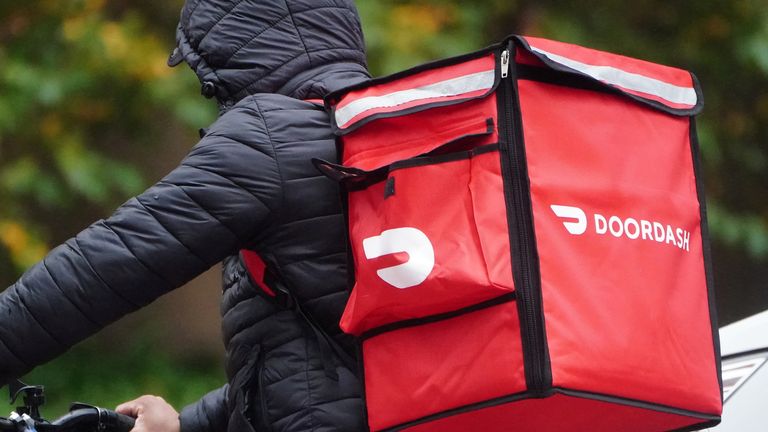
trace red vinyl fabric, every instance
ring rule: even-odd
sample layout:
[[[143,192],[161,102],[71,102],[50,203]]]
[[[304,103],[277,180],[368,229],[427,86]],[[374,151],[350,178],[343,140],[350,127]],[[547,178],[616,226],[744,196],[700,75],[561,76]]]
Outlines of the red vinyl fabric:
[[[331,110],[342,151],[341,166],[316,160],[319,169],[344,184],[355,283],[340,325],[343,330],[360,338],[369,425],[372,431],[527,431],[586,430],[661,431],[716,425],[722,409],[719,358],[702,195],[699,183],[693,115],[701,110],[701,94],[690,72],[590,49],[536,38],[512,37],[505,42],[477,53],[433,63],[330,95],[325,102]]]
[[[488,118],[495,124],[496,106],[494,94],[484,98],[467,101],[463,104],[434,108],[428,111],[416,112],[407,116],[381,118],[347,135],[344,142],[350,142],[350,151],[344,154],[344,165],[355,167],[364,170],[374,170],[391,164],[395,162],[425,155],[464,136],[482,134],[488,132],[487,136],[476,141],[475,145],[498,142],[496,129],[488,130]]]
[[[523,399],[477,409],[413,426],[402,430],[410,432],[464,432],[471,431],[494,432],[560,432],[564,431],[581,432],[611,431],[624,432],[666,431],[682,429],[690,425],[692,420],[689,416],[659,411],[634,405],[629,402],[623,403],[607,402],[593,399],[586,395],[572,396],[557,393],[547,399]]]
[[[698,100],[691,74],[683,70],[656,64],[641,60],[595,50],[570,44],[538,38],[526,37],[524,41],[529,51],[544,61],[555,63],[588,75],[606,85],[647,100],[652,100],[671,108],[684,110],[696,107]]]
[[[246,249],[242,249],[240,252],[246,267],[253,282],[266,294],[271,297],[276,297],[276,293],[269,287],[265,281],[266,265],[260,256],[256,252]]]
[[[713,350],[702,248],[701,226],[692,157],[689,144],[690,120],[639,107],[633,102],[607,95],[585,95],[585,91],[522,80],[519,85],[541,272],[542,291],[554,385],[643,400],[704,412],[718,410],[720,402],[718,378],[712,372]],[[587,215],[587,230],[581,235],[570,234],[550,207],[557,204],[581,208]],[[601,124],[599,130],[583,128],[583,124]],[[658,382],[664,382],[668,389],[659,393]],[[543,102],[555,98],[557,105]]]
[[[417,257],[396,249],[392,254],[368,258],[364,249],[365,242],[353,242],[352,252],[356,262],[364,263],[356,274],[358,290],[353,290],[341,323],[342,329],[354,335],[389,323],[447,312],[483,302],[513,290],[508,237],[497,235],[506,231],[505,219],[492,217],[504,212],[502,186],[500,180],[499,155],[496,151],[462,159],[443,162],[423,161],[426,165],[391,169],[388,179],[364,190],[350,193],[350,235],[358,239],[371,239],[401,230],[413,230],[422,235],[425,242],[432,247],[433,263],[423,281],[418,281],[418,289],[395,286],[380,276],[383,269],[406,265]],[[383,199],[387,182],[394,180],[395,195]],[[447,202],[442,194],[433,192],[452,191],[452,199]],[[477,224],[477,219],[490,221],[484,225]],[[428,212],[423,209],[434,209],[440,211]]]
[[[363,356],[365,364],[365,381],[368,389],[367,398],[369,406],[379,408],[369,410],[369,422],[373,430],[381,430],[439,412],[524,391],[525,387],[517,312],[515,303],[506,303],[445,321],[406,328],[382,334],[363,341]]]

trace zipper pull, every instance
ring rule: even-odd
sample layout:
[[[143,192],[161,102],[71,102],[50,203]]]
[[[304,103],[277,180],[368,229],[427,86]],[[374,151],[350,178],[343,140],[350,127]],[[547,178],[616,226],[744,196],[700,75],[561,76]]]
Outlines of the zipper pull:
[[[506,78],[508,75],[509,68],[510,52],[509,50],[504,50],[501,54],[501,78]]]

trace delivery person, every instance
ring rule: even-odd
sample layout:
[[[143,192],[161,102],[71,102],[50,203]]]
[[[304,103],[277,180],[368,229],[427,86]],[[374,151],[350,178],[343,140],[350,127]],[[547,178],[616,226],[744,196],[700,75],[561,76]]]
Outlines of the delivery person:
[[[120,411],[139,417],[135,431],[231,432],[258,431],[364,431],[358,376],[344,357],[352,354],[352,346],[337,326],[347,298],[345,225],[336,184],[315,171],[310,158],[338,159],[326,111],[313,101],[338,88],[368,79],[360,21],[352,0],[187,0],[177,30],[177,46],[169,60],[171,67],[185,61],[200,78],[202,95],[217,100],[221,115],[178,167],[144,193],[127,201],[108,218],[96,222],[51,252],[0,295],[0,383],[6,383],[58,355],[106,325],[182,285],[223,260],[224,291],[221,308],[228,383],[178,413],[160,398],[146,396],[120,406]],[[245,266],[240,249],[254,250],[266,265],[274,297],[260,288]]]

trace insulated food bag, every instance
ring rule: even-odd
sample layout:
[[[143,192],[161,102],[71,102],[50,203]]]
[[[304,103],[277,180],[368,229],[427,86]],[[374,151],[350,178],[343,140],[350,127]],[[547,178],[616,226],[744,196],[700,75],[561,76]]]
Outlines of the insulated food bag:
[[[447,432],[470,431],[646,431],[691,430],[718,424],[722,406],[718,341],[694,117],[703,104],[697,81],[690,72],[545,39],[515,36],[500,44],[475,53],[432,63],[336,92],[326,99],[341,148],[341,163],[315,160],[317,168],[344,185],[354,286],[340,325],[345,332],[359,336],[368,420],[371,431]]]

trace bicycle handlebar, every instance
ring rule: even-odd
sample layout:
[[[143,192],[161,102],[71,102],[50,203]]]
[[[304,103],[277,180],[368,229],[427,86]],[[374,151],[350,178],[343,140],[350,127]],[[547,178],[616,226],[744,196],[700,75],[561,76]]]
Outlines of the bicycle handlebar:
[[[135,418],[120,414],[114,411],[96,407],[81,407],[71,411],[65,415],[51,422],[34,422],[34,427],[37,432],[84,432],[88,431],[111,432],[129,432],[133,429],[135,422]],[[18,423],[10,420],[0,418],[0,432],[14,432],[23,431],[27,429],[19,429]]]
[[[24,405],[17,408],[18,413],[14,412],[9,419],[0,417],[0,432],[130,432],[134,427],[135,419],[131,417],[109,410],[90,405],[79,403],[71,404],[69,413],[51,422],[44,420],[40,413],[40,407],[45,403],[44,386],[29,386],[18,380],[9,384],[9,388],[12,405],[19,396],[23,396]]]
[[[38,432],[44,432],[48,431],[53,432],[93,430],[113,432],[128,432],[134,427],[135,419],[118,413],[114,411],[96,407],[88,407],[86,408],[79,408],[72,411],[47,425],[37,427]]]

